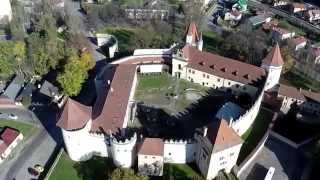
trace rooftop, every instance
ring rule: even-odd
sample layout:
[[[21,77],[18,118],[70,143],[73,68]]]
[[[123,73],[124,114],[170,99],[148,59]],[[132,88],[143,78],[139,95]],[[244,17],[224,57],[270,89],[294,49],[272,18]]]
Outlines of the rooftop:
[[[95,132],[99,132],[103,131],[106,133],[110,132],[115,132],[122,128],[123,128],[126,114],[127,108],[129,101],[130,92],[131,92],[136,71],[136,65],[131,65],[124,64],[117,66],[111,83],[110,84],[110,90],[108,86],[107,89],[109,89],[104,103],[100,115],[95,118],[92,125],[91,131]],[[97,108],[99,107],[94,107]]]
[[[302,43],[308,42],[307,41],[307,39],[306,38],[302,36],[297,36],[299,37],[295,37],[288,40],[289,44],[298,45]]]
[[[223,119],[219,120],[219,121],[212,124],[208,127],[207,137],[209,140],[213,145],[213,151],[216,152],[221,151],[226,149],[243,143],[243,141],[240,136],[238,136],[236,132],[230,127],[228,125],[227,121]]]
[[[192,36],[192,43],[197,43],[195,42],[199,41],[200,38],[199,37],[197,29],[195,22],[191,22],[189,25],[187,33],[188,36]]]
[[[143,155],[152,155],[163,156],[164,150],[164,143],[162,139],[158,138],[145,138],[140,147],[138,150],[138,154]]]
[[[183,55],[189,62],[188,67],[195,69],[220,77],[228,79],[245,84],[249,84],[253,85],[263,79],[266,74],[264,69],[250,64],[244,63],[239,61],[224,57],[214,54],[206,52],[202,52],[193,47],[186,45],[183,49]]]
[[[267,58],[263,59],[262,63],[265,65],[277,66],[281,66],[285,63],[284,62],[281,55],[280,49],[278,44],[276,44],[269,53],[266,57]]]
[[[306,100],[302,93],[296,88],[291,86],[283,85],[285,84],[280,84],[279,91],[278,89],[278,94],[288,97],[289,97],[303,101],[305,101]]]
[[[86,106],[70,98],[68,98],[67,102],[66,102],[62,111],[60,115],[59,122],[58,120],[57,126],[65,130],[73,130],[83,128],[87,122],[91,119],[91,107]]]
[[[1,132],[0,139],[0,154],[4,153],[5,151],[19,135],[20,133],[19,131],[8,127],[7,127]]]

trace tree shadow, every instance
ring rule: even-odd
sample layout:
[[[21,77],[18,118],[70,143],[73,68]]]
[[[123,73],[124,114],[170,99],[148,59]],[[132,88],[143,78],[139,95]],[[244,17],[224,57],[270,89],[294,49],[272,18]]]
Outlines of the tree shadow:
[[[73,165],[73,167],[77,172],[78,177],[79,177],[84,180],[90,179],[91,180],[96,180],[107,179],[108,175],[110,175],[112,172],[116,167],[113,165],[112,160],[113,159],[94,156],[89,160],[81,162],[78,162]]]

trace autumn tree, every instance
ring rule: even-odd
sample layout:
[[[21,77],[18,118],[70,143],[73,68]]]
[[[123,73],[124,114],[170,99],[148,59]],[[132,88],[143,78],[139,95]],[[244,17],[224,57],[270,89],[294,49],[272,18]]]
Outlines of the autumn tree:
[[[84,83],[88,76],[88,71],[94,67],[95,66],[95,62],[90,52],[84,52],[79,55],[74,51],[73,50],[73,54],[68,58],[67,63],[64,67],[64,68],[63,72],[59,74],[57,80],[61,87],[64,93],[69,96],[75,96],[79,94],[82,88],[82,84]]]
[[[281,48],[281,54],[284,61],[284,65],[282,69],[282,72],[285,73],[289,71],[293,68],[294,62],[293,53],[291,49],[287,46],[285,46]]]
[[[147,180],[150,179],[146,176],[143,176],[135,174],[133,170],[131,169],[122,168],[118,168],[116,169],[109,175],[108,179],[111,180]]]

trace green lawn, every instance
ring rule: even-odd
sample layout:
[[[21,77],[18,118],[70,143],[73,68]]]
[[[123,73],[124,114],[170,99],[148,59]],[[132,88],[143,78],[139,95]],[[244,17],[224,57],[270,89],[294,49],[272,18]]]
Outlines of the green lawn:
[[[137,88],[137,91],[144,91],[142,92],[149,91],[155,91],[159,90],[164,87],[168,87],[169,86],[172,79],[171,75],[169,74],[163,74],[159,75],[140,75],[138,80],[139,82],[139,84]]]
[[[283,19],[279,21],[279,27],[286,29],[290,31],[294,31],[297,35],[306,36],[306,33],[303,29],[298,27],[291,24],[287,21]]]
[[[164,173],[162,179],[165,180],[183,180],[194,179],[198,179],[198,180],[202,179],[195,164],[165,164],[164,169]]]
[[[5,126],[9,127],[19,130],[23,135],[25,137],[29,136],[32,132],[32,131],[35,127],[29,124],[24,123],[16,121],[10,120],[5,120],[1,119],[0,122],[0,127],[7,127]]]
[[[50,180],[85,180],[89,179],[94,180],[107,179],[107,176],[113,169],[114,168],[111,161],[108,159],[99,157],[95,157],[87,161],[83,162],[75,162],[71,160],[65,152],[63,152],[61,157],[58,163],[50,177]]]
[[[238,164],[240,164],[252,151],[257,145],[262,137],[263,137],[268,128],[270,123],[272,119],[272,113],[263,109],[260,109],[260,111],[256,119],[253,124],[246,132],[246,133],[241,136],[241,137],[244,141],[244,142],[241,149],[237,163]]]
[[[313,90],[314,91],[319,92],[320,90],[320,82],[312,79],[303,75],[299,72],[296,70],[294,69],[282,75],[281,83],[282,83],[294,86],[298,88],[309,89]]]

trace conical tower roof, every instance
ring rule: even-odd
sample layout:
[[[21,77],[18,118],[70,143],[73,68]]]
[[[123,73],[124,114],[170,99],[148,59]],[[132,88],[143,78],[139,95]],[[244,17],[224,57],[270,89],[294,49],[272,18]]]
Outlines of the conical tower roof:
[[[195,22],[191,22],[189,25],[187,33],[187,35],[192,37],[192,43],[195,43],[200,40],[199,36]]]
[[[92,108],[84,105],[78,102],[73,100],[70,98],[69,97],[63,109],[58,122],[57,125],[58,126],[63,129],[68,130],[73,130],[83,128],[87,122],[91,119]]]
[[[243,142],[242,140],[236,132],[230,127],[228,125],[227,121],[223,119],[222,119],[208,127],[208,130],[207,137],[212,144],[213,146],[213,152],[217,152],[234,146],[242,143]]]
[[[284,62],[281,55],[280,49],[278,43],[272,48],[272,49],[263,61],[262,63],[265,65],[274,66],[283,66]]]

